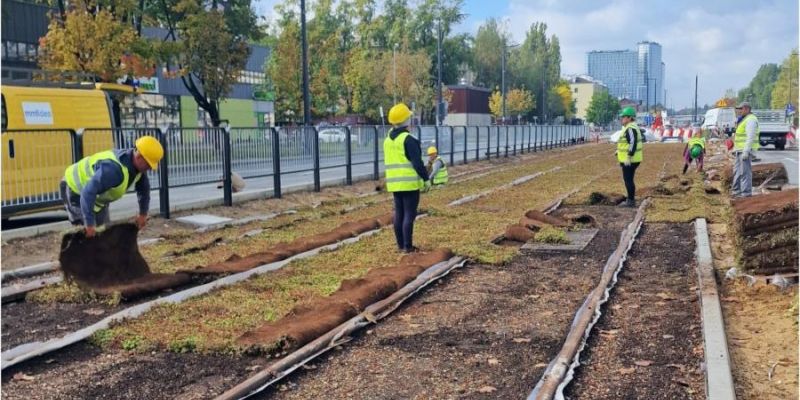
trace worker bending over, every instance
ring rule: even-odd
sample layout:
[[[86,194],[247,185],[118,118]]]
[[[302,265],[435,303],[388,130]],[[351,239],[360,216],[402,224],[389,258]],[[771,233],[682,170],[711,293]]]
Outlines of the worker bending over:
[[[702,135],[702,131],[697,131],[692,138],[690,138],[684,150],[684,163],[683,174],[686,173],[689,166],[693,160],[697,162],[697,171],[702,172],[704,163],[705,145],[705,139]]]
[[[135,148],[103,151],[84,158],[67,168],[60,184],[60,192],[71,223],[75,225],[84,225],[87,238],[95,236],[96,226],[108,223],[110,219],[109,204],[123,197],[131,186],[135,185],[140,210],[135,222],[140,230],[146,225],[150,199],[150,185],[146,172],[156,168],[163,156],[163,147],[157,139],[151,136],[143,136],[135,141]]]

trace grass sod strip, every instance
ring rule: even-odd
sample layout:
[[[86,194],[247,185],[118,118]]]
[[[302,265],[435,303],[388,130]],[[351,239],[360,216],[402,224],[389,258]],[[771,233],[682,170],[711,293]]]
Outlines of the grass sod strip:
[[[246,255],[261,251],[271,245],[292,240],[296,238],[324,232],[345,221],[371,217],[391,211],[391,202],[376,202],[373,198],[368,201],[374,204],[343,214],[342,212],[358,204],[357,199],[347,199],[322,207],[298,210],[297,214],[283,215],[271,220],[225,228],[219,231],[200,233],[191,232],[178,234],[142,251],[153,273],[167,273],[223,261],[233,255]],[[593,152],[590,145],[546,155],[540,158],[534,156],[522,163],[508,164],[484,177],[459,184],[449,185],[446,190],[438,190],[427,195],[435,203],[439,198],[443,201],[495,186],[497,182],[510,181],[531,171],[546,170],[558,165],[566,158],[573,159],[585,157]],[[96,300],[98,296],[82,291],[75,284],[63,283],[28,294],[28,300],[42,303],[57,302],[87,302]],[[265,230],[259,234],[245,238],[241,236],[257,227]],[[201,247],[196,251],[186,251],[193,247]],[[175,249],[175,241],[183,242]],[[182,254],[179,256],[169,256],[169,254]],[[215,245],[224,241],[224,246]]]
[[[401,255],[396,252],[392,230],[384,230],[374,236],[336,250],[292,263],[280,270],[179,304],[155,308],[141,317],[95,335],[95,343],[145,351],[160,349],[176,351],[229,352],[244,350],[235,344],[235,339],[245,332],[264,323],[277,320],[296,305],[312,302],[337,290],[342,280],[362,277],[369,270],[395,264]],[[502,262],[511,258],[517,250],[490,244],[489,240],[509,222],[501,215],[481,211],[449,210],[441,203],[423,196],[422,207],[429,210],[429,216],[415,224],[415,239],[422,248],[450,247],[457,253],[484,262]],[[562,178],[578,170],[592,171],[592,159],[558,172]],[[552,200],[542,193],[535,195],[540,206]],[[563,185],[558,179],[553,179],[553,185]],[[535,188],[532,180],[528,188]]]

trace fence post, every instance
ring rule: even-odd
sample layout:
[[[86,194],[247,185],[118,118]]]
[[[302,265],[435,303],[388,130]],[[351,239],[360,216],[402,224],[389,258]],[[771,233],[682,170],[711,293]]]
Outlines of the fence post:
[[[346,144],[345,163],[346,161],[346,185],[352,185],[352,149],[351,142],[352,134],[349,126],[345,126],[345,130],[346,136],[345,140]]]
[[[505,153],[504,157],[506,158],[508,157],[509,149],[509,125],[504,125],[505,131]]]
[[[281,184],[280,145],[279,133],[276,127],[269,128],[270,129],[272,141],[272,152],[273,174],[273,198],[281,198],[282,196]]]
[[[159,180],[159,208],[160,216],[165,219],[170,219],[169,186],[168,174],[169,168],[169,147],[168,143],[169,133],[169,125],[165,125],[162,127],[156,129],[157,137],[163,148],[164,152],[160,164],[158,172]]]
[[[70,130],[72,141],[73,163],[80,161],[83,157],[83,138],[84,128],[80,128],[76,130]]]
[[[464,141],[463,160],[464,164],[468,164],[468,127],[464,125],[463,129],[464,133]]]
[[[437,151],[437,152],[441,152],[440,148],[439,127],[440,126],[435,126],[434,129],[435,129],[434,138],[434,146],[436,147]],[[422,143],[421,136],[421,129],[420,132],[420,143]],[[428,153],[424,152],[421,154],[425,155]]]
[[[490,159],[491,155],[491,126],[487,126],[487,143],[486,156],[487,160]]]
[[[374,163],[373,176],[373,180],[380,180],[379,167],[379,153],[378,142],[379,138],[378,129],[376,125],[373,129],[373,143]]]
[[[454,127],[451,126],[447,128],[449,128],[450,136],[451,151],[450,152],[450,165],[454,165],[454,154],[455,150],[454,131]]]
[[[500,156],[500,145],[499,141],[500,137],[500,127],[498,126],[496,126],[496,136],[497,134],[496,141],[496,158],[499,158]]]
[[[513,155],[516,156],[517,152],[518,137],[517,132],[517,125],[514,125],[513,145]]]
[[[304,130],[312,129],[313,135],[313,169],[314,191],[319,192],[321,191],[320,172],[320,165],[319,142],[319,138],[318,131],[315,127],[311,127],[305,126]]]
[[[223,135],[223,183],[224,205],[227,206],[232,206],[232,192],[231,161],[231,148],[230,127],[226,126],[221,130],[221,134]],[[220,132],[220,130],[217,127],[217,131]]]

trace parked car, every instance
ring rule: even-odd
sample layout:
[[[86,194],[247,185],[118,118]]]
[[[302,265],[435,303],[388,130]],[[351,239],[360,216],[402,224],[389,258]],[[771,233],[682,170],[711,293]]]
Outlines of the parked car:
[[[319,139],[320,143],[344,142],[347,136],[345,128],[337,127],[326,127],[318,131]],[[352,134],[350,139],[351,143],[358,141],[358,137]]]

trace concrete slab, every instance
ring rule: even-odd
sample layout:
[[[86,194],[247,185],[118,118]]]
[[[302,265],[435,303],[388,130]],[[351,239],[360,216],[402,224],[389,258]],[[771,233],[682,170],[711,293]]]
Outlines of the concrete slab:
[[[188,216],[176,218],[176,221],[183,223],[200,227],[202,227],[214,225],[232,221],[231,218],[222,217],[208,214],[193,214]]]
[[[520,249],[533,252],[575,252],[582,251],[591,241],[595,237],[599,230],[594,228],[592,229],[583,229],[576,231],[569,231],[565,233],[570,241],[570,244],[554,244],[534,242],[524,244]]]

